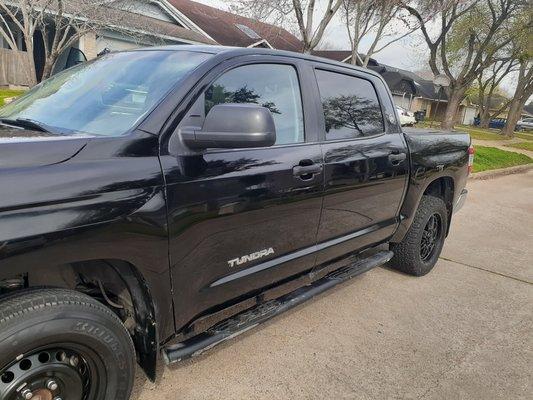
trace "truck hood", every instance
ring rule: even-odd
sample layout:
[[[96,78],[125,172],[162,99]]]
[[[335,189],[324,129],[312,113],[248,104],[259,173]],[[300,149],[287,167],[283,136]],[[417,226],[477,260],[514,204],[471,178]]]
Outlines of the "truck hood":
[[[91,137],[82,135],[61,135],[16,128],[0,125],[0,169],[6,168],[29,167],[43,166],[60,163],[71,158],[83,149]]]

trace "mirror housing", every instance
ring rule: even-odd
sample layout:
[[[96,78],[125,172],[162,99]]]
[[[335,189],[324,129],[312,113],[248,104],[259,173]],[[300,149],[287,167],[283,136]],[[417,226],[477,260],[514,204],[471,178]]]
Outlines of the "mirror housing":
[[[211,109],[206,117],[201,130],[187,129],[182,130],[181,134],[184,142],[190,149],[223,148],[241,148],[268,147],[273,145],[276,141],[276,132],[273,117],[269,109],[255,104],[247,104],[227,103],[216,105]]]

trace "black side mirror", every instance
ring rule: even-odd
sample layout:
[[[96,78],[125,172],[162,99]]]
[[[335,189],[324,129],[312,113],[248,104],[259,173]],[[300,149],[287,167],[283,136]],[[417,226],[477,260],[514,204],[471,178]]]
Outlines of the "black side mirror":
[[[240,148],[263,147],[272,146],[276,141],[276,132],[273,117],[269,109],[253,104],[239,104],[229,103],[214,106],[207,115],[201,130],[194,130],[186,129],[181,132],[182,138],[185,144],[192,149],[219,148]]]

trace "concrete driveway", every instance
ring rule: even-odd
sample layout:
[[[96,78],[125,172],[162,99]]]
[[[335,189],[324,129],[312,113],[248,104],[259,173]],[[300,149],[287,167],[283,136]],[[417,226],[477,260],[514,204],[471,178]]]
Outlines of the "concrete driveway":
[[[531,399],[533,389],[533,173],[529,173],[469,183],[470,196],[466,205],[456,217],[442,257],[435,270],[426,277],[414,278],[386,268],[375,269],[344,284],[316,299],[195,359],[171,368],[161,368],[162,376],[156,384],[150,383],[138,372],[134,400],[201,399],[423,399]]]

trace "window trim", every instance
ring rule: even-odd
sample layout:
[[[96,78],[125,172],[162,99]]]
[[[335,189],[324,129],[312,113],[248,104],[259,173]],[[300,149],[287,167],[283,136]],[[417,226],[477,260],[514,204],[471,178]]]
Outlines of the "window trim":
[[[303,141],[301,142],[277,144],[267,147],[236,148],[228,149],[208,149],[204,150],[204,153],[211,154],[216,153],[265,149],[287,147],[305,145],[310,144],[315,142],[308,141],[308,125],[306,122],[306,109],[304,101],[304,94],[301,74],[301,70],[298,63],[291,60],[269,60],[265,58],[264,59],[252,60],[235,64],[227,67],[220,71],[211,79],[203,85],[202,89],[198,92],[192,105],[187,111],[182,120],[186,118],[189,114],[190,110],[196,103],[210,86],[214,83],[221,77],[227,73],[238,68],[254,65],[284,65],[292,67],[295,73],[298,82],[303,124]]]
[[[384,111],[383,101],[377,88],[374,82],[373,77],[355,70],[338,69],[324,64],[315,63],[313,66],[313,72],[317,90],[317,108],[321,122],[319,142],[324,143],[336,143],[349,142],[380,137],[388,133],[388,124],[383,111]],[[360,79],[369,82],[374,90],[380,109],[382,120],[383,131],[372,135],[355,137],[353,138],[343,138],[327,140],[325,125],[325,116],[320,91],[320,87],[316,71],[323,71]]]

